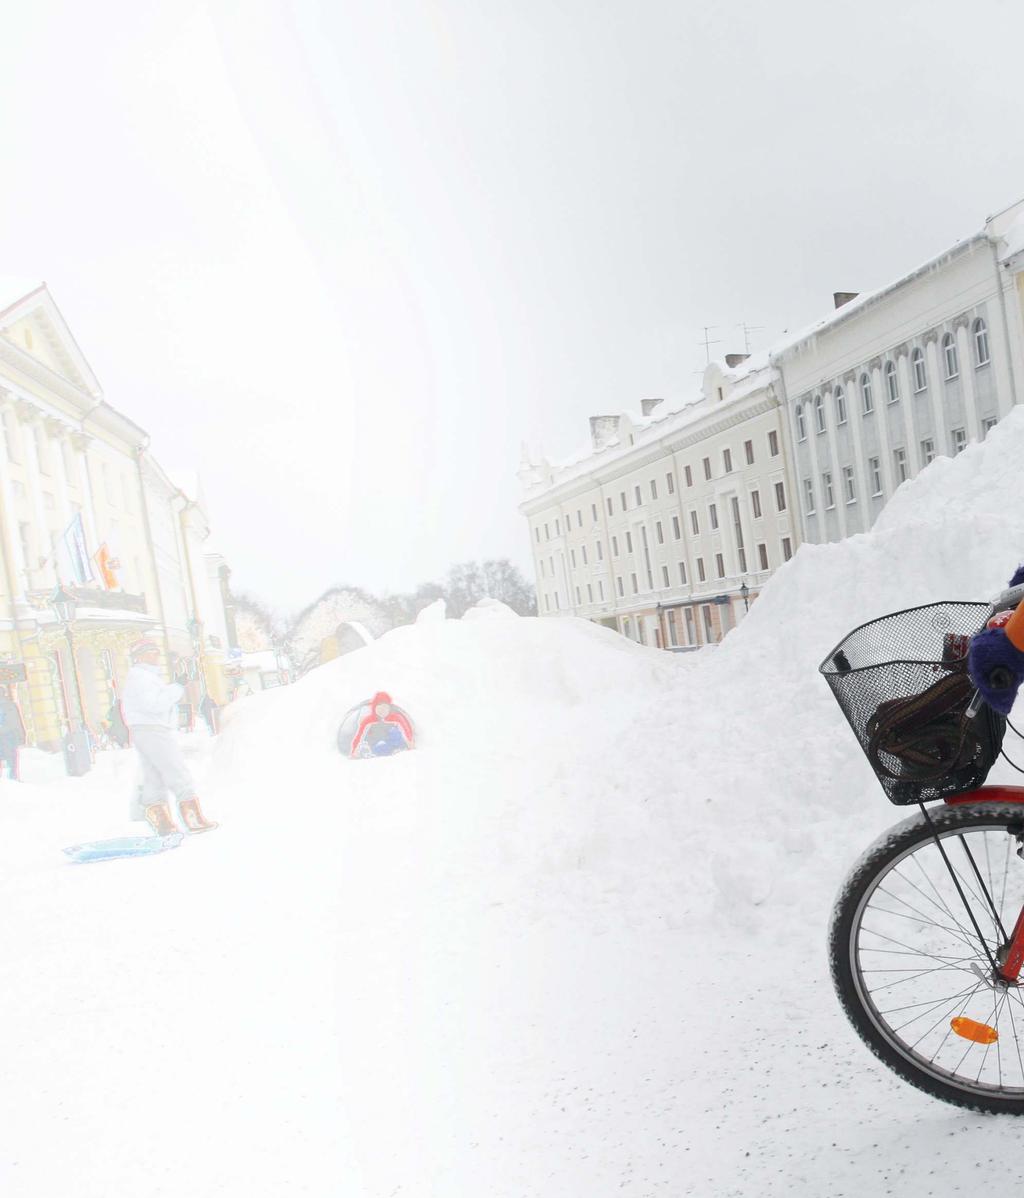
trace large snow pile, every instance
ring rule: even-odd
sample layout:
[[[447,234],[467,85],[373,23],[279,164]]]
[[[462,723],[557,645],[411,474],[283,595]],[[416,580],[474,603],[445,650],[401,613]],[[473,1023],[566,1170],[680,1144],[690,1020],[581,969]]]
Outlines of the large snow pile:
[[[121,829],[133,763],[116,754],[89,778],[0,790],[0,959],[11,964],[0,992],[0,1185],[11,1198],[145,1196],[381,1196],[720,1195],[927,1194],[936,1169],[971,1186],[993,1153],[992,1122],[956,1116],[967,1136],[948,1137],[951,1115],[882,1073],[851,1041],[827,986],[821,942],[831,896],[854,854],[900,814],[888,805],[815,667],[848,628],[879,613],[940,598],[983,598],[1000,588],[1024,553],[1024,511],[1017,494],[1024,412],[1016,411],[980,444],[902,486],[874,531],[836,545],[802,547],[717,651],[680,658],[639,647],[582,620],[519,619],[496,603],[448,621],[440,610],[312,673],[295,686],[243,699],[210,752],[196,748],[205,804],[223,828],[158,859],[74,869],[60,863],[60,844]],[[355,763],[337,754],[334,732],[348,707],[383,688],[417,721],[416,752]]]

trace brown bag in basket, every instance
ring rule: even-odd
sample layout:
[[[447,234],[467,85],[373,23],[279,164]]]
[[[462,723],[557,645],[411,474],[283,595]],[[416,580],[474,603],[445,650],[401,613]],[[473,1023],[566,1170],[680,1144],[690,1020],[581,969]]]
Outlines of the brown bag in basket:
[[[921,782],[934,781],[945,776],[958,765],[968,763],[976,756],[978,745],[975,736],[970,735],[963,715],[973,693],[973,685],[967,673],[949,673],[918,695],[883,701],[868,721],[868,756],[877,773],[892,778],[911,779]],[[882,760],[881,753],[900,759],[903,768],[896,773]]]

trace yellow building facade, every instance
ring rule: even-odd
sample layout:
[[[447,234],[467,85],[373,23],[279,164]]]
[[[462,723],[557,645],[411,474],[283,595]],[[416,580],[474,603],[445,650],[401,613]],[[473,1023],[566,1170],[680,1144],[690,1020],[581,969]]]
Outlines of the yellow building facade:
[[[21,706],[30,744],[56,749],[66,729],[81,720],[97,736],[108,719],[128,667],[128,648],[142,635],[160,643],[168,675],[187,679],[188,699],[197,707],[205,693],[224,702],[222,664],[229,641],[221,584],[223,562],[203,549],[210,530],[200,494],[187,494],[151,456],[146,432],[106,402],[99,384],[45,284],[29,287],[8,285],[0,295],[0,676]],[[51,601],[58,583],[75,598],[76,613],[70,629],[60,623]]]

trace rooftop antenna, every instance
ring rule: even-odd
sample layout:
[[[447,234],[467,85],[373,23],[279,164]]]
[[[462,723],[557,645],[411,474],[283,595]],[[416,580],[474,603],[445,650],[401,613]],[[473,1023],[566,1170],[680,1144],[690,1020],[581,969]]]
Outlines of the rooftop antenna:
[[[763,331],[766,326],[749,326],[744,322],[736,327],[741,328],[744,335],[745,352],[748,356],[751,352],[750,341],[750,335],[752,332]]]
[[[716,330],[718,326],[703,326],[704,336],[704,340],[700,344],[704,345],[706,356],[706,365],[710,364],[710,346],[720,344],[720,339],[710,340],[710,332]]]

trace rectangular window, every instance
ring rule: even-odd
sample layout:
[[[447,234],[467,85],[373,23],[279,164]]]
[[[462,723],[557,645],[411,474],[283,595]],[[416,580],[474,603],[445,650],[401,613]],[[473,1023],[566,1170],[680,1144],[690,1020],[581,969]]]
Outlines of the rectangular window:
[[[734,531],[735,541],[740,553],[741,561],[741,572],[746,572],[745,557],[744,549],[745,545],[740,515],[739,500],[735,496],[731,498],[731,508],[734,527]]]
[[[760,567],[761,571],[767,571],[769,568],[769,561],[767,547],[765,543],[759,543],[757,547]]]
[[[550,540],[550,533],[549,524],[545,521],[544,527],[545,539],[546,541]]]
[[[539,559],[540,570],[540,574],[542,578],[546,577],[546,571],[545,564],[543,558]]]
[[[675,493],[675,487],[674,476],[671,472],[666,475],[667,494],[671,495]]]
[[[603,602],[605,597],[604,592],[603,580],[598,579],[598,583],[599,595],[599,600]]]
[[[581,546],[582,561],[585,566],[588,565],[588,558],[586,546]]]
[[[848,465],[843,467],[843,484],[845,499],[845,503],[850,504],[856,502],[856,497],[853,467]]]
[[[642,505],[641,489],[639,485],[635,485],[634,489],[635,501],[637,507]]]
[[[712,477],[711,461],[709,457],[704,457],[703,462],[704,476],[706,480],[710,480]]]
[[[625,534],[626,544],[626,551],[631,554],[633,552],[633,548],[631,532],[627,530]]]
[[[556,611],[560,610],[560,597],[557,589],[554,595],[555,601],[555,607]]]
[[[681,539],[681,527],[680,520],[678,515],[673,515],[672,519],[673,533],[673,538],[677,541]]]
[[[671,646],[678,646],[679,642],[678,638],[677,619],[677,612],[673,609],[668,612],[668,618],[669,638]]]
[[[778,512],[786,511],[786,501],[784,483],[780,481],[774,484],[776,507]]]
[[[684,468],[685,479],[687,487],[692,487],[693,483],[691,466],[687,465]]]
[[[880,459],[877,457],[871,457],[868,462],[871,478],[873,490],[873,496],[878,496],[882,494],[882,479],[880,469]]]
[[[927,438],[921,441],[921,456],[922,460],[925,465],[929,464],[935,459],[935,444],[933,439]]]
[[[715,640],[712,612],[710,605],[703,605],[701,609],[703,619],[706,641],[708,643],[713,643]]]
[[[626,492],[622,491],[620,494],[620,499],[621,509],[624,513],[627,509],[627,505]]]
[[[538,544],[540,541],[540,527],[539,525],[535,527],[535,539]]]
[[[998,418],[994,417],[984,418],[982,422],[982,434],[983,438],[987,436],[988,432],[998,424]]]
[[[752,439],[744,442],[746,462],[749,465],[754,463],[754,452]]]
[[[556,518],[555,523],[555,535],[556,537],[560,536],[560,520]]]
[[[595,543],[596,555],[598,561],[603,561],[603,544],[599,541]]]
[[[624,596],[623,580],[621,576],[618,576],[616,580],[618,594],[620,597]]]
[[[607,512],[609,516],[613,515],[613,502],[610,496],[606,498]]]
[[[669,570],[667,565],[662,565],[661,570],[662,568],[663,587],[668,588],[670,585]]]
[[[791,540],[788,536],[782,539],[782,546],[783,560],[786,561],[790,560],[792,556],[792,551]]]
[[[824,472],[822,476],[824,496],[826,511],[835,507],[831,472]]]
[[[576,567],[576,562],[575,549],[571,547],[570,552],[571,565],[574,570]]]
[[[952,433],[954,448],[954,454],[958,454],[967,446],[967,439],[965,431],[963,428],[952,429]]]
[[[698,515],[696,509],[690,511],[692,532],[696,535],[699,535],[699,530]]]
[[[687,584],[687,574],[685,562],[681,561],[678,564],[678,568],[680,584],[684,586]]]
[[[725,448],[723,451],[723,467],[725,473],[730,473],[732,470],[732,466],[731,449]]]
[[[595,524],[598,519],[598,515],[597,506],[595,502],[592,506],[592,519]]]
[[[617,536],[613,535],[611,539],[613,557],[619,557],[619,550]]]
[[[544,597],[545,603],[545,610],[550,611],[551,607],[550,600],[550,595],[546,593]]]
[[[751,504],[753,516],[755,518],[761,518],[762,512],[759,491],[754,489],[751,493]]]
[[[715,503],[710,503],[708,509],[710,526],[712,530],[717,530],[718,526],[717,507]]]
[[[655,479],[650,479],[650,488],[651,496],[652,500],[657,500],[658,497],[656,481]]]
[[[907,480],[908,476],[907,460],[905,449],[901,447],[893,450],[894,458],[895,472],[897,480],[897,485]]]
[[[696,560],[699,581],[702,582],[706,581],[706,573],[703,558],[699,557]]]
[[[638,592],[638,579],[636,573],[631,573],[631,580],[632,592],[637,595]]]
[[[580,587],[577,585],[575,588],[576,600],[577,606],[581,605],[582,601]]]
[[[684,610],[684,617],[686,625],[688,642],[691,646],[696,644],[696,629],[693,609],[687,606]]]
[[[771,456],[778,456],[779,452],[778,432],[772,429],[768,434],[769,451]]]
[[[716,567],[716,573],[718,578],[721,579],[725,577],[725,572],[724,559],[722,553],[716,553],[715,557]]]
[[[738,562],[741,574],[746,574],[747,570],[747,562],[745,549],[741,547],[737,550],[738,556]]]
[[[664,543],[663,526],[661,521],[657,521],[655,526],[657,541],[660,545]]]
[[[812,480],[808,479],[804,479],[805,499],[805,507],[807,514],[814,514],[816,510]]]
[[[593,589],[592,584],[588,583],[587,585],[588,603],[593,603]]]
[[[583,523],[582,516],[582,510],[578,508],[577,515],[577,526],[581,528]]]

